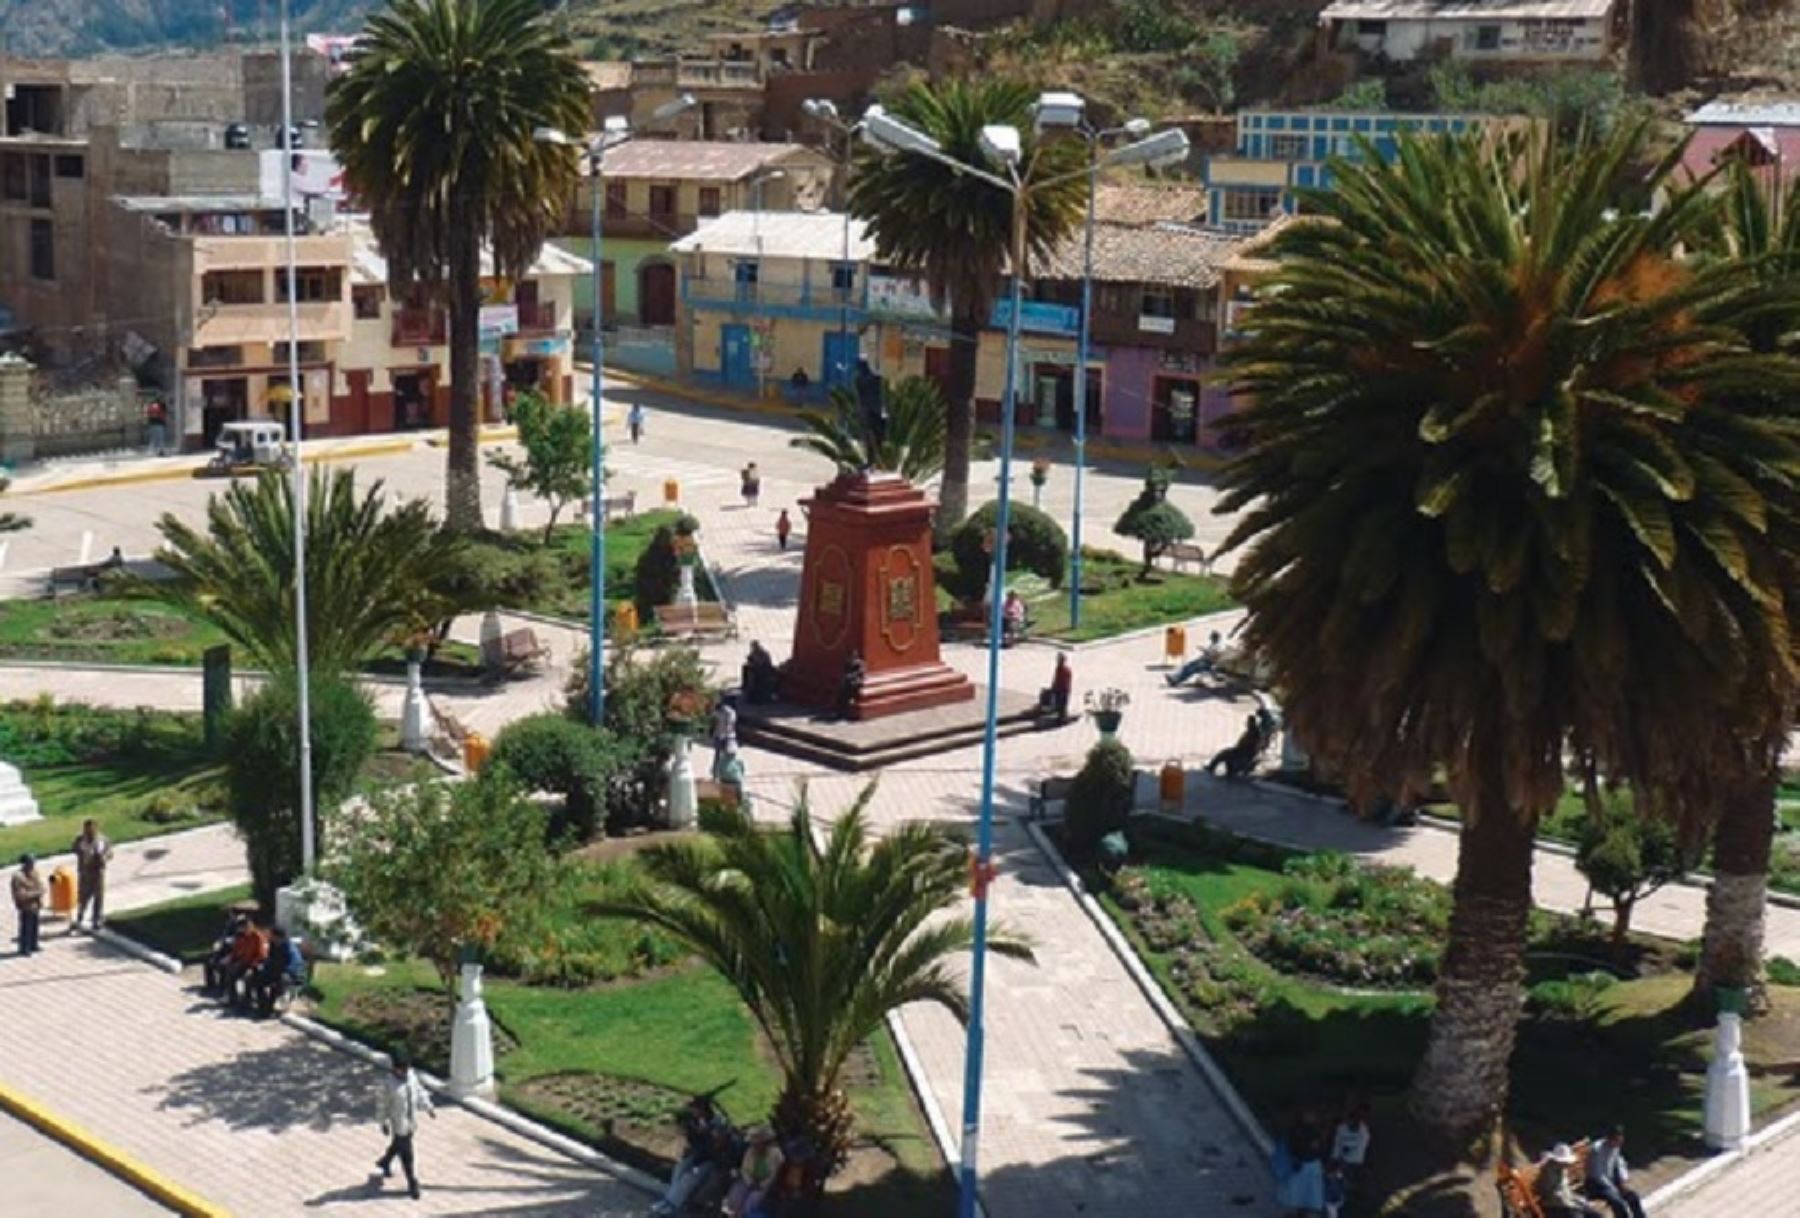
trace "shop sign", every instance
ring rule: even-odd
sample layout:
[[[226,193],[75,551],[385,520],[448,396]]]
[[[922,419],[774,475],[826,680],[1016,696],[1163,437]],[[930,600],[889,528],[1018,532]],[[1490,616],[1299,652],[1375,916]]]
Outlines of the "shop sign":
[[[929,319],[940,317],[940,313],[931,303],[930,294],[923,283],[911,278],[874,274],[868,275],[867,306],[869,312],[899,316]]]
[[[523,339],[511,339],[508,343],[508,353],[511,358],[553,358],[570,354],[572,350],[571,338],[567,334],[550,337],[538,337]]]
[[[483,305],[480,309],[479,314],[480,337],[484,340],[518,333],[519,326],[519,316],[517,303]]]

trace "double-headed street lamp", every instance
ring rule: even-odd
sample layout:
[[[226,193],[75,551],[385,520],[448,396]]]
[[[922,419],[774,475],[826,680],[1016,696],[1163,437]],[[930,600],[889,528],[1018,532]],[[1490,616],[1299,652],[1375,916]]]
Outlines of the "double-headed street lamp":
[[[1009,125],[989,125],[980,132],[980,149],[988,164],[974,165],[947,154],[936,139],[873,105],[861,120],[864,139],[882,152],[923,157],[1002,189],[1013,197],[1009,255],[1011,276],[1003,399],[1002,438],[993,561],[990,577],[986,705],[977,847],[973,868],[975,909],[959,1177],[958,1218],[974,1218],[977,1202],[977,1167],[984,1042],[983,1023],[988,924],[988,888],[992,874],[994,794],[997,768],[999,679],[1017,394],[1017,362],[1022,313],[1022,285],[1028,269],[1028,220],[1031,195],[1085,174],[1091,178],[1102,165],[1167,163],[1187,153],[1187,139],[1179,130],[1161,133],[1093,157],[1083,170],[1038,181],[1031,179],[1020,131]],[[1068,109],[1070,94],[1045,94],[1036,108],[1039,126],[1056,126],[1053,120]]]
[[[593,308],[591,342],[591,447],[589,687],[588,711],[591,725],[601,727],[604,718],[603,655],[605,591],[603,385],[603,314],[604,292],[603,232],[604,154],[633,137],[627,120],[619,115],[605,119],[600,133],[584,143],[555,128],[537,128],[533,136],[539,142],[578,149],[587,160],[592,190],[591,225]],[[691,94],[684,94],[653,111],[653,120],[667,119],[697,104]]]
[[[1075,459],[1074,504],[1072,516],[1072,566],[1069,593],[1070,627],[1080,628],[1081,608],[1085,454],[1087,417],[1087,371],[1091,329],[1093,261],[1097,183],[1103,144],[1122,135],[1133,141],[1111,152],[1105,162],[1111,165],[1142,164],[1156,169],[1181,162],[1188,154],[1188,140],[1178,129],[1151,135],[1151,122],[1136,117],[1117,127],[1097,129],[1086,123],[1085,102],[1077,93],[1059,92],[1041,95],[1036,112],[1038,130],[1055,129],[1068,130],[1086,141],[1088,157],[1082,281],[1077,359],[1073,390],[1075,421],[1074,450]]]

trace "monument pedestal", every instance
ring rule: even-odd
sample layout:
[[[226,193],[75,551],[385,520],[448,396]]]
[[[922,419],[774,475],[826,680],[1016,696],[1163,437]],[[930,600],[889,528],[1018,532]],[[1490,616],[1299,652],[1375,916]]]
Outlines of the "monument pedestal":
[[[26,785],[19,770],[13,766],[0,761],[0,826],[19,824],[42,819],[37,802]]]
[[[861,688],[847,710],[850,719],[871,719],[973,700],[976,690],[968,678],[942,661],[940,654],[931,545],[931,504],[924,494],[898,475],[887,473],[844,474],[801,503],[807,514],[807,546],[793,647],[784,677],[783,697],[801,705],[830,710],[838,707],[847,663],[854,653],[865,667]]]

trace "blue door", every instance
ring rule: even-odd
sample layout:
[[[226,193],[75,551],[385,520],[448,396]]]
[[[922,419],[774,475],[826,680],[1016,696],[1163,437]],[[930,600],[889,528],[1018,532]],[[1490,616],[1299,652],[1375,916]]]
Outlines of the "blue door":
[[[750,331],[746,325],[729,324],[721,328],[721,372],[726,385],[745,388],[755,383]]]
[[[859,335],[853,331],[827,331],[823,337],[822,380],[827,387],[851,384],[859,355]]]

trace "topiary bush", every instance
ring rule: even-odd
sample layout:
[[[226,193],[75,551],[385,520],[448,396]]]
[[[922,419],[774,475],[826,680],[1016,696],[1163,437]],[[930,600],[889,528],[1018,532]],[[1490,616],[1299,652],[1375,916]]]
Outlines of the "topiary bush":
[[[254,896],[266,908],[273,908],[275,892],[301,874],[302,864],[299,794],[298,687],[293,676],[284,674],[256,691],[232,714],[225,727],[227,808],[245,840]],[[309,688],[313,786],[318,855],[323,858],[338,806],[352,793],[361,770],[376,747],[377,723],[372,701],[360,687],[344,677],[313,675]]]
[[[1143,544],[1141,577],[1148,575],[1155,559],[1173,544],[1191,539],[1194,535],[1193,523],[1181,510],[1166,500],[1173,474],[1169,467],[1152,465],[1146,472],[1144,486],[1114,525],[1114,530],[1120,534],[1138,539]]]
[[[653,620],[655,606],[672,603],[680,582],[680,560],[676,545],[676,531],[667,526],[660,526],[655,532],[639,559],[635,570],[634,599],[641,619],[648,622]]]
[[[1133,758],[1129,750],[1115,739],[1107,737],[1092,747],[1082,768],[1073,780],[1067,796],[1065,827],[1071,847],[1079,854],[1090,854],[1096,850],[1102,838],[1125,829],[1134,803],[1135,775]]]
[[[504,728],[496,738],[490,760],[491,773],[507,776],[524,791],[546,791],[561,797],[563,804],[548,822],[548,836],[553,841],[569,838],[584,842],[600,834],[609,780],[618,768],[618,751],[607,734],[550,711],[515,721]]]
[[[1069,540],[1061,527],[1049,514],[1025,504],[1015,503],[1010,508],[1007,570],[1030,570],[1055,587],[1062,585],[1068,567]],[[990,501],[960,524],[952,536],[951,550],[960,578],[960,586],[969,593],[966,599],[972,599],[986,588],[992,559],[986,547],[987,535],[997,527],[998,504]]]

